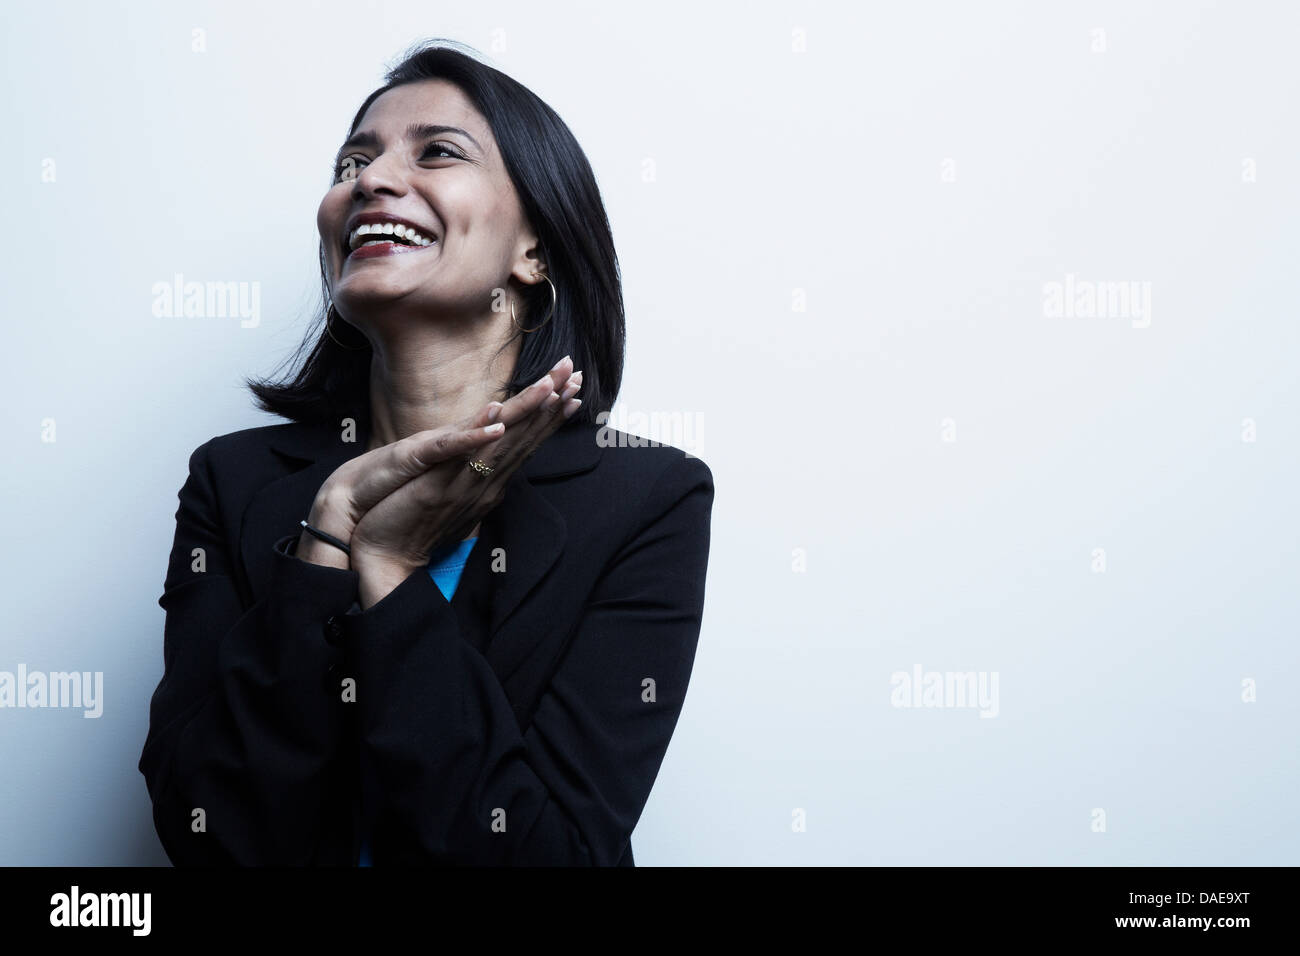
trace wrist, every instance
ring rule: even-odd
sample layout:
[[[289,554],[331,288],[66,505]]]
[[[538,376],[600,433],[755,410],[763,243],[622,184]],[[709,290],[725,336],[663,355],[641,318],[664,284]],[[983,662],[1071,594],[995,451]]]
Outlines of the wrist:
[[[334,546],[317,538],[304,529],[298,539],[294,553],[299,558],[313,564],[345,570],[351,570],[349,554]]]
[[[351,556],[351,567],[360,575],[358,599],[363,611],[368,609],[385,597],[423,565],[390,555],[353,548]]]
[[[348,544],[352,535],[354,524],[348,516],[336,494],[322,489],[313,503],[306,521],[314,528]],[[295,552],[298,557],[311,563],[346,570],[352,569],[349,554],[335,545],[322,540],[303,529],[298,541]]]
[[[359,545],[353,543],[351,550],[351,563],[359,573],[382,574],[388,576],[400,574],[405,577],[418,568],[427,567],[427,561],[372,549],[363,544]]]

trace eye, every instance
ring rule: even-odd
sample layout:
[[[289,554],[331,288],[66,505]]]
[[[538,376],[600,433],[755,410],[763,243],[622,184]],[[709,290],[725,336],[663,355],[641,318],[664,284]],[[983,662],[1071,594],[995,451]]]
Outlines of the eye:
[[[421,156],[422,160],[436,158],[436,154],[441,153],[445,153],[452,158],[464,158],[460,153],[448,144],[440,142],[434,142],[427,146]]]
[[[364,157],[354,154],[341,159],[334,167],[334,184],[350,181],[359,175],[361,165],[365,162]]]

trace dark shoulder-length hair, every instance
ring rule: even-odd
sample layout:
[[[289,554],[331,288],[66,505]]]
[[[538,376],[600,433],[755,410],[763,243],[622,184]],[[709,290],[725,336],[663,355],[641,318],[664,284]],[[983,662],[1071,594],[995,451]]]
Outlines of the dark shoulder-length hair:
[[[539,253],[556,288],[555,313],[535,332],[512,331],[524,337],[511,380],[502,384],[510,397],[537,380],[567,353],[583,373],[582,404],[574,419],[595,423],[597,414],[610,409],[620,388],[625,344],[625,322],[620,273],[609,222],[591,166],[571,131],[554,110],[519,82],[455,47],[463,45],[439,38],[418,43],[385,77],[385,83],[362,103],[347,134],[352,136],[374,99],[397,86],[436,77],[456,84],[487,120],[526,216],[539,238]],[[305,339],[270,378],[246,378],[259,408],[297,422],[332,423],[369,410],[369,376],[372,350],[367,339],[355,328],[337,320],[328,326],[328,269],[323,241],[320,248],[322,301]],[[543,281],[527,287],[520,324],[532,329],[551,309],[551,286]],[[274,381],[281,368],[298,369]]]

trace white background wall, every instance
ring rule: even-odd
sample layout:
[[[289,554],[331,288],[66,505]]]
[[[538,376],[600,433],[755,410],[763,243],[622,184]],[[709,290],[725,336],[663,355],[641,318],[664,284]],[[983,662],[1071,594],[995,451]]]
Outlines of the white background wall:
[[[239,376],[270,372],[303,335],[316,285],[315,210],[352,112],[408,43],[435,34],[469,42],[559,110],[590,156],[612,219],[625,277],[630,339],[621,411],[681,413],[699,426],[694,447],[718,482],[705,623],[686,709],[633,842],[638,864],[1294,864],[1298,656],[1296,220],[1300,209],[1295,6],[1279,3],[483,3],[7,3],[1,28],[7,224],[0,230],[3,416],[0,669],[104,671],[104,717],[64,710],[0,710],[0,864],[164,863],[137,763],[162,662],[161,588],[189,451],[212,436],[275,420],[253,409]],[[154,318],[151,287],[174,277],[261,283],[261,320]],[[998,712],[892,706],[891,674],[914,669],[998,673]],[[1150,282],[1150,323],[1125,317],[1059,318],[1044,314],[1044,285],[1077,280]],[[57,421],[57,441],[42,442],[42,420]]]

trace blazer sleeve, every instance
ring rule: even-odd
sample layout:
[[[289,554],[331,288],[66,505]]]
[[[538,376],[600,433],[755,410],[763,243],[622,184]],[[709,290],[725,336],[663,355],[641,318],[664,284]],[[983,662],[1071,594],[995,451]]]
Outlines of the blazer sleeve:
[[[454,610],[425,572],[412,574],[373,607],[344,615],[344,643],[356,667],[361,740],[376,775],[380,793],[376,846],[386,864],[613,865],[618,862],[646,803],[684,702],[701,624],[714,488],[711,472],[700,459],[682,457],[666,468],[643,503],[641,525],[602,572],[579,620],[556,620],[553,626],[573,635],[527,729],[522,731],[499,680],[482,654],[460,635]]]
[[[234,561],[223,536],[220,509],[210,463],[211,441],[194,451],[179,498],[175,534],[160,606],[164,609],[164,674],[151,699],[148,734],[139,763],[151,798],[156,829],[169,858],[176,865],[303,865],[316,862],[322,829],[341,788],[330,772],[336,758],[343,713],[336,672],[341,651],[327,640],[323,623],[354,605],[360,579],[356,572],[311,564],[292,555],[293,535],[278,540],[266,596],[245,608],[236,581]]]

